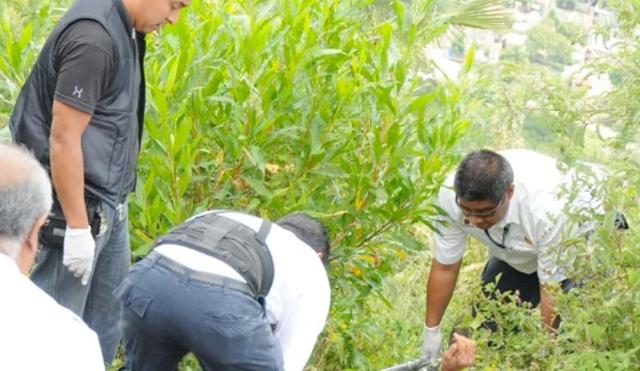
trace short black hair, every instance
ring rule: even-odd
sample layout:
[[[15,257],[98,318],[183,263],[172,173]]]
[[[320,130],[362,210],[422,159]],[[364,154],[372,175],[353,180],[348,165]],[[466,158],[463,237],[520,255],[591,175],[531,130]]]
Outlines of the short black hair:
[[[276,222],[277,225],[292,232],[301,240],[318,253],[322,253],[322,260],[323,264],[327,265],[330,253],[330,240],[328,231],[325,225],[317,219],[312,217],[306,213],[296,212],[287,215]]]
[[[482,149],[467,154],[459,165],[455,173],[454,186],[457,197],[469,201],[477,201],[490,200],[497,204],[505,195],[509,188],[513,184],[514,178],[513,170],[507,159],[503,156],[490,150]]]

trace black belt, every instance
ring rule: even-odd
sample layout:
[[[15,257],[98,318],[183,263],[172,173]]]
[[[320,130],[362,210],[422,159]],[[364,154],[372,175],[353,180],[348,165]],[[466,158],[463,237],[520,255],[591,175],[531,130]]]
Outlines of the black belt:
[[[150,260],[157,265],[169,270],[180,275],[189,275],[189,279],[222,287],[226,287],[232,290],[246,294],[252,297],[256,297],[248,284],[235,279],[212,273],[198,271],[187,267],[155,251],[151,251],[147,256],[146,259]]]

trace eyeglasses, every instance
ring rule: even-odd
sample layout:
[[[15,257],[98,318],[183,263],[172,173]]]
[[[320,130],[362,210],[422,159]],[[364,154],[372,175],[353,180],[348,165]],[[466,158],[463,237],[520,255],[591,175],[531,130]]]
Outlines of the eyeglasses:
[[[466,208],[459,203],[459,199],[457,195],[456,194],[455,201],[455,202],[462,212],[466,217],[473,216],[482,218],[483,217],[487,217],[492,216],[496,213],[498,209],[502,204],[506,198],[507,192],[503,195],[503,196],[499,202],[493,209],[486,211],[478,212],[472,211]]]

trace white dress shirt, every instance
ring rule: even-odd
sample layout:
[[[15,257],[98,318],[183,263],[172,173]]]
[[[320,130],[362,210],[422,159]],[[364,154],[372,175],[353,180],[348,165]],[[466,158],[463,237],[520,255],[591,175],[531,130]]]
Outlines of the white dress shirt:
[[[330,305],[330,287],[326,271],[320,259],[313,249],[305,244],[292,233],[273,223],[266,242],[274,263],[274,280],[270,291],[266,298],[267,318],[270,323],[276,325],[275,335],[279,342],[283,353],[284,367],[285,371],[302,371],[308,360],[316,342],[326,323]],[[194,250],[176,245],[167,244],[159,246],[154,250],[194,270],[213,273],[245,281],[236,271],[224,262]],[[257,232],[262,224],[261,218],[237,212],[230,211],[219,214],[244,224]]]
[[[568,221],[565,211],[565,205],[574,210],[581,208],[599,209],[598,201],[592,198],[588,190],[581,190],[569,206],[563,188],[570,188],[576,173],[572,171],[564,173],[558,169],[558,164],[555,159],[530,150],[506,150],[500,152],[510,163],[514,172],[514,180],[515,190],[506,215],[487,231],[493,239],[501,244],[505,226],[508,231],[504,243],[506,250],[497,246],[487,238],[484,231],[470,224],[456,204],[453,183],[455,174],[451,174],[447,179],[439,194],[438,205],[446,211],[451,219],[437,225],[434,251],[435,259],[442,264],[452,264],[461,260],[465,251],[467,236],[471,236],[487,246],[490,256],[503,260],[518,271],[529,274],[537,271],[541,282],[560,282],[566,278],[566,271],[557,263],[567,261],[569,249],[560,245],[563,240],[582,234],[592,228],[591,224],[580,226]]]
[[[0,370],[40,371],[44,370],[85,371],[104,371],[105,367],[97,335],[77,316],[69,310],[61,306],[20,272],[15,262],[0,252]]]

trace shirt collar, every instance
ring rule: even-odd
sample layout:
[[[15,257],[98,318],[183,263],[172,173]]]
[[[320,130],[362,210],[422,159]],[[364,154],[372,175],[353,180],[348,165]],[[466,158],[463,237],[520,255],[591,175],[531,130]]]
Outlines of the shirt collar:
[[[130,35],[133,31],[133,25],[130,14],[128,12],[122,0],[114,0],[119,15],[121,19],[124,24],[127,31]]]
[[[518,204],[519,198],[519,193],[516,185],[515,187],[513,196],[509,202],[508,209],[504,217],[494,225],[491,229],[496,228],[504,228],[508,224],[520,224],[520,217]]]

